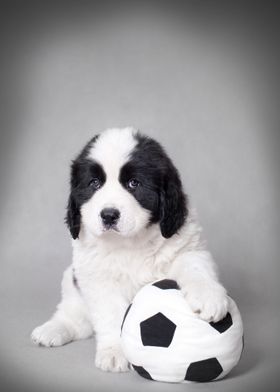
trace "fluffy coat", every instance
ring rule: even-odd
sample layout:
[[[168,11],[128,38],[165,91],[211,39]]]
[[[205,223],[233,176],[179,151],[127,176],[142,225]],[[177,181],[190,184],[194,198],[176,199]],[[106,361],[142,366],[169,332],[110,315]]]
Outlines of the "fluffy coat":
[[[132,128],[110,129],[95,137],[88,143],[72,164],[71,177],[71,189],[66,220],[72,237],[73,257],[71,266],[65,271],[62,282],[62,299],[51,319],[33,330],[31,337],[35,343],[46,346],[59,346],[74,340],[87,338],[95,334],[97,343],[95,364],[98,368],[108,371],[128,371],[128,364],[121,350],[120,343],[120,328],[125,311],[137,291],[146,284],[158,279],[168,278],[176,280],[191,308],[207,321],[217,321],[226,315],[228,306],[226,291],[218,279],[216,266],[201,236],[201,229],[194,210],[189,207],[187,198],[183,191],[179,174],[162,147],[153,139],[143,136]],[[117,211],[117,216],[104,219],[102,211]]]

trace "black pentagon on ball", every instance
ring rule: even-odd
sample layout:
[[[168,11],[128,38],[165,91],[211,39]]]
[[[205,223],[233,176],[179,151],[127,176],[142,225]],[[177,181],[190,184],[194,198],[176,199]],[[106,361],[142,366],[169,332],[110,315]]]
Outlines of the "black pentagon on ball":
[[[153,380],[153,379],[147,370],[145,369],[141,366],[137,366],[132,364],[133,369],[141,376],[147,379],[152,380]]]
[[[121,326],[121,331],[122,331],[125,320],[130,309],[132,305],[132,302],[128,307],[124,315],[124,316]]]
[[[186,373],[185,380],[189,381],[200,382],[208,382],[213,380],[219,376],[222,373],[223,369],[221,365],[217,359],[215,358],[208,358],[208,359],[195,362],[191,363],[188,368]]]
[[[228,312],[225,317],[221,320],[217,322],[210,322],[209,324],[220,333],[222,333],[229,329],[233,324],[232,318],[229,312]]]
[[[153,286],[157,287],[164,290],[171,289],[175,289],[179,290],[180,289],[176,281],[171,279],[164,279],[154,283],[153,282]]]
[[[169,319],[160,312],[145,320],[140,323],[141,338],[144,346],[168,347],[171,343],[176,329],[176,325]]]

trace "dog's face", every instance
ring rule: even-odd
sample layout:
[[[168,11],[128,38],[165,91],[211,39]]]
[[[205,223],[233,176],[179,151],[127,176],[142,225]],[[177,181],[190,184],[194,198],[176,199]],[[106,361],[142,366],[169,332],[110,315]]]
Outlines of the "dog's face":
[[[187,215],[186,197],[183,193],[180,179],[176,169],[160,145],[152,139],[141,135],[130,127],[124,129],[110,129],[92,139],[85,147],[72,165],[71,176],[71,187],[66,220],[73,238],[78,238],[81,226],[95,236],[104,236],[110,233],[126,237],[132,237],[153,224],[159,224],[164,238],[170,238],[183,224]]]

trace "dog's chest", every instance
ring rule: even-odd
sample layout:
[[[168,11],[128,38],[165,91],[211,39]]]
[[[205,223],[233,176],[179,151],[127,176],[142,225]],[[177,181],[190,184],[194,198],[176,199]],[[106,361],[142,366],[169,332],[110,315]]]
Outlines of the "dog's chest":
[[[159,267],[156,263],[156,257],[150,249],[130,249],[122,248],[110,250],[98,248],[92,249],[85,249],[75,252],[74,263],[75,273],[81,285],[93,286],[95,287],[99,286],[103,288],[112,286],[116,286],[126,294],[133,296],[140,287],[154,280],[162,278],[167,271],[161,263]]]

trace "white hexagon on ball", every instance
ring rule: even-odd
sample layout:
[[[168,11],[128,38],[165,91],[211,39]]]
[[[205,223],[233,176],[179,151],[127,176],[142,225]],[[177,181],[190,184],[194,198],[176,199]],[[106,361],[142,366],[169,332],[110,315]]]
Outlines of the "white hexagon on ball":
[[[145,286],[137,293],[132,303],[129,307],[124,317],[121,334],[121,342],[124,353],[131,365],[141,376],[153,380],[169,382],[207,382],[222,378],[234,368],[240,359],[243,348],[243,326],[240,313],[233,299],[229,297],[229,307],[228,312],[224,319],[216,323],[209,323],[200,319],[198,315],[192,312],[175,281],[166,279]]]

